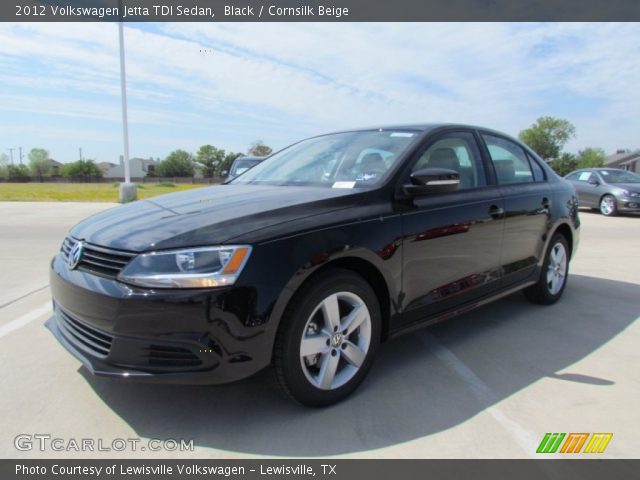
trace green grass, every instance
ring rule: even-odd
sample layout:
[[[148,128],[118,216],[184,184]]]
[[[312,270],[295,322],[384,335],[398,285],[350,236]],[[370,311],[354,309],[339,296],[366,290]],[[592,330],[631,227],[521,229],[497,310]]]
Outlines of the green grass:
[[[118,202],[119,183],[0,183],[0,201],[68,201],[105,202]],[[203,184],[176,184],[166,183],[154,184],[138,184],[138,199],[144,199],[168,193],[182,191],[207,186]]]

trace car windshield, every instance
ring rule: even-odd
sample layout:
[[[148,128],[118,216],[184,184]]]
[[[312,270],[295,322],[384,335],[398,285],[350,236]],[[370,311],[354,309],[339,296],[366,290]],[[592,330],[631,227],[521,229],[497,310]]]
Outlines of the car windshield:
[[[369,187],[380,183],[385,175],[389,172],[400,156],[419,135],[419,131],[403,130],[383,131],[377,130],[340,133],[311,138],[293,145],[273,155],[231,183],[236,184],[310,185],[343,188]]]
[[[640,176],[631,172],[620,170],[600,170],[599,172],[607,183],[613,184],[622,183],[640,183]]]
[[[230,173],[231,175],[236,176],[241,174],[247,171],[262,161],[258,159],[240,159],[233,163],[232,169]]]

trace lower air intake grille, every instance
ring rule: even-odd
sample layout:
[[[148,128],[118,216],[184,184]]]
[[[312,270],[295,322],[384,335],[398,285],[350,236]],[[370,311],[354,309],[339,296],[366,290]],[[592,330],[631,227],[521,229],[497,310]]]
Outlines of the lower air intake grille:
[[[188,350],[183,348],[152,345],[149,348],[148,359],[149,365],[155,366],[174,367],[187,367],[200,365],[202,362],[195,354]]]
[[[108,355],[112,345],[113,337],[105,333],[95,329],[75,319],[65,312],[58,308],[57,311],[59,320],[59,324],[68,340],[81,349],[89,352],[96,356],[105,358]]]

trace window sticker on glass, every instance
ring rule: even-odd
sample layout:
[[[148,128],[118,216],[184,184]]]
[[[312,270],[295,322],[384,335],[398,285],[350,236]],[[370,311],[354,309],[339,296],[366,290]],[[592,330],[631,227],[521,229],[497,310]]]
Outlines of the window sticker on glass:
[[[582,172],[579,177],[579,180],[582,181],[588,181],[588,180],[591,175],[591,173],[589,172]]]
[[[356,182],[354,181],[336,181],[332,186],[332,188],[352,188],[354,187]]]
[[[403,137],[410,138],[416,135],[414,134],[416,133],[404,132],[394,132],[390,134],[390,137]]]

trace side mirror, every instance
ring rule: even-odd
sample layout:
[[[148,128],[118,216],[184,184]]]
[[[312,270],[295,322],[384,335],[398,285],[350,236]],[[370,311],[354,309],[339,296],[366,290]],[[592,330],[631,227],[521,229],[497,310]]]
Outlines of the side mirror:
[[[457,190],[460,183],[460,174],[454,170],[439,168],[426,168],[413,172],[410,176],[411,184],[403,186],[406,193],[411,196],[424,195],[435,193],[449,192]]]
[[[600,184],[598,180],[594,178],[590,178],[588,182],[590,184],[596,186],[600,185]]]
[[[222,170],[221,172],[221,176],[224,177],[226,177],[228,174],[229,173],[228,170]]]

